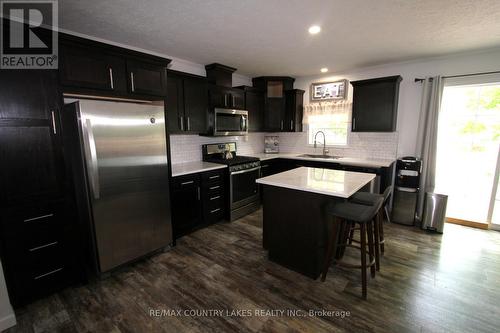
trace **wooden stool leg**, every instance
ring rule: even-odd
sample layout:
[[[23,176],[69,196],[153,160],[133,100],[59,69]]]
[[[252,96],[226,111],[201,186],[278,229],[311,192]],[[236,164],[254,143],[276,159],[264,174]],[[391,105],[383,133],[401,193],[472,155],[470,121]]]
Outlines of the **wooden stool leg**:
[[[381,214],[380,212],[375,216],[374,221],[374,234],[375,242],[374,246],[375,250],[375,256],[376,270],[379,271],[380,269],[380,232],[379,234],[380,223],[384,223],[383,222],[381,218]]]
[[[385,249],[384,244],[385,246],[384,230],[383,226],[384,222],[383,216],[380,216],[379,219],[379,226],[378,224],[379,230],[379,237],[380,247],[382,255],[384,254]],[[387,215],[388,220],[389,222],[389,217],[386,206],[384,209]]]
[[[349,244],[352,245],[354,234],[354,226],[351,226],[351,227],[349,235]]]
[[[360,223],[360,237],[361,257],[361,261],[362,283],[362,295],[365,300],[367,297],[367,291],[366,260],[366,227],[364,223]]]
[[[368,243],[369,261],[370,265],[374,260],[374,242],[373,231],[374,225],[373,221],[371,221],[367,223],[367,229]],[[374,278],[376,273],[376,270],[375,265],[371,265],[370,268],[371,277]]]
[[[333,254],[336,253],[337,243],[337,229],[341,228],[340,227],[340,224],[337,217],[336,218],[335,216],[334,221],[332,228],[332,233],[331,238],[328,244],[328,247],[327,252],[325,258],[321,281],[325,281],[328,270],[332,261]]]

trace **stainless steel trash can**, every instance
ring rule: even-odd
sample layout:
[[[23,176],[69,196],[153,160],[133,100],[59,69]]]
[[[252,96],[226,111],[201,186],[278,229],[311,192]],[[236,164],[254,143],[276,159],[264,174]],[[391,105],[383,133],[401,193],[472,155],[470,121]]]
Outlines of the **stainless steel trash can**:
[[[423,229],[431,230],[435,231],[439,233],[443,233],[444,223],[445,223],[447,202],[448,196],[441,194],[426,192],[424,203],[424,208],[422,224]]]

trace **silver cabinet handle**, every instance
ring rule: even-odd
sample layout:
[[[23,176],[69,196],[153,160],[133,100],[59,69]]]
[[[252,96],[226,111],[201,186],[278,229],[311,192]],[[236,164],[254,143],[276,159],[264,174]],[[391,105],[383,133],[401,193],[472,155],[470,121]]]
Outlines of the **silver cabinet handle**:
[[[189,181],[181,183],[181,186],[190,185],[188,184],[193,184],[194,183],[193,179],[192,181]]]
[[[214,190],[220,188],[220,186],[214,186],[209,188],[211,189],[209,190]]]
[[[55,115],[55,111],[53,110],[51,110],[51,116],[52,126],[53,134],[57,134],[56,122]]]
[[[281,122],[281,126],[280,124],[281,129],[282,131],[284,126],[284,122],[282,119]]]
[[[211,210],[210,213],[212,214],[217,212],[221,210],[221,208],[216,208],[218,209]]]
[[[210,176],[209,179],[216,179],[220,177],[220,175],[216,175],[214,176]]]
[[[180,126],[181,131],[184,131],[184,121],[183,116],[179,116]]]
[[[187,131],[190,131],[190,117],[186,117],[187,123]]]
[[[51,243],[50,243],[36,247],[32,248],[29,249],[30,252],[32,252],[48,247],[53,246],[58,244],[58,242],[56,241]]]
[[[201,199],[201,194],[200,187],[197,188],[197,193],[198,201],[202,200]]]
[[[357,129],[356,128],[356,120],[353,116],[353,130]]]
[[[111,89],[115,90],[114,89],[114,84],[113,71],[111,67],[109,69],[110,85]]]
[[[43,215],[36,217],[23,220],[23,222],[30,222],[38,220],[47,218],[52,217],[55,215],[52,213],[44,215]]]
[[[224,106],[226,106],[227,108],[228,104],[228,96],[226,93],[224,96]]]
[[[90,175],[89,176],[91,183],[92,190],[94,195],[94,199],[100,199],[100,190],[98,170],[98,166],[96,146],[92,128],[91,120],[86,118],[86,126],[85,131],[87,135],[88,154],[89,162],[90,167],[88,171]]]
[[[216,197],[212,197],[210,198],[211,202],[213,200],[219,199],[221,197],[219,196],[214,196]]]
[[[132,72],[130,73],[131,83],[131,91],[134,92],[135,90],[134,77],[134,73]]]
[[[234,108],[236,104],[235,101],[235,97],[236,96],[232,95],[232,105]]]
[[[290,123],[290,129],[293,130],[293,120],[291,120]]]
[[[39,279],[56,273],[60,271],[62,271],[63,267],[59,268],[41,275],[34,277],[34,280],[38,280]]]

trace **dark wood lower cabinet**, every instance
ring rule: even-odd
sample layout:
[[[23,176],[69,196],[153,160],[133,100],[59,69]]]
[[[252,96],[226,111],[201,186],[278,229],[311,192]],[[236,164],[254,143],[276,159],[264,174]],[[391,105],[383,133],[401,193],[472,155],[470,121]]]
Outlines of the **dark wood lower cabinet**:
[[[225,182],[226,172],[219,170],[174,177],[172,185],[172,220],[174,233],[174,237],[178,238],[191,232],[199,228],[222,220],[226,211],[226,189]]]

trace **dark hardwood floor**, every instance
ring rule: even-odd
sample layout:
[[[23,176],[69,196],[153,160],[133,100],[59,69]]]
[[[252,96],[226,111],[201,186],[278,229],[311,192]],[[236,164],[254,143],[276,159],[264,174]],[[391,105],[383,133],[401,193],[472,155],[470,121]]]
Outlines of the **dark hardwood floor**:
[[[261,246],[261,211],[235,222],[218,224],[180,239],[174,249],[133,265],[107,279],[69,289],[17,311],[18,325],[7,332],[263,332],[497,332],[500,328],[500,233],[447,224],[443,235],[429,234],[415,228],[386,224],[386,253],[381,262],[381,270],[375,279],[368,279],[368,301],[361,300],[360,271],[335,268],[331,268],[325,283],[314,281],[270,262]],[[253,310],[288,310],[302,310],[301,315],[317,310],[348,311],[350,316],[284,316],[256,316]],[[157,310],[223,310],[224,316],[151,316],[150,311]],[[227,315],[226,310],[252,310],[252,315],[247,317]]]

